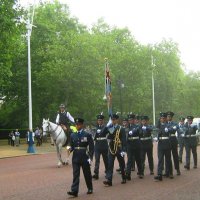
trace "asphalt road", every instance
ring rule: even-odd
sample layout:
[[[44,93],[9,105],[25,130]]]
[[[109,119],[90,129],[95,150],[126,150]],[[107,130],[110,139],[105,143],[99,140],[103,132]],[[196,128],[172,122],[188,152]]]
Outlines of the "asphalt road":
[[[57,162],[55,153],[47,153],[47,154],[24,156],[0,159],[0,200],[62,200],[72,198],[67,195],[67,191],[70,190],[72,179],[72,170],[71,165],[58,168],[56,167]],[[193,157],[192,159],[190,171],[186,171],[183,167],[184,164],[181,164],[181,176],[174,175],[174,179],[170,179],[164,178],[163,182],[155,182],[152,175],[150,177],[149,173],[148,164],[146,164],[145,179],[139,179],[134,171],[132,175],[132,180],[121,186],[121,177],[116,171],[114,174],[113,183],[113,187],[105,187],[102,182],[104,181],[104,168],[101,160],[100,176],[100,180],[93,181],[94,191],[93,195],[86,195],[87,189],[83,178],[83,174],[81,172],[79,196],[76,199],[98,200],[111,199],[120,200],[124,199],[145,200],[200,200],[200,163],[198,162],[198,169],[192,169],[193,163]],[[155,157],[155,170],[157,165],[156,146],[155,149]],[[198,155],[200,155],[200,147],[198,147]],[[116,160],[115,168],[118,168],[118,164]]]

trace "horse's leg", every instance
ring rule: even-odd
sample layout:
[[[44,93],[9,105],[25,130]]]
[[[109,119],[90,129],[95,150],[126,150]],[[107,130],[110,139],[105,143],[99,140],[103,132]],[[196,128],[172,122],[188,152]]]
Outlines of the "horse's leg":
[[[61,155],[62,151],[61,153],[62,147],[63,146],[59,144],[57,145],[56,146],[57,151],[57,155],[59,162],[58,163],[58,167],[59,167],[63,164],[64,164],[62,160]]]

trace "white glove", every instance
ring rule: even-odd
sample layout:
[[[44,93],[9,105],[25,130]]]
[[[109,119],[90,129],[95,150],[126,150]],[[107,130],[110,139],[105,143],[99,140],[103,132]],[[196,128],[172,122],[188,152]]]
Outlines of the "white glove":
[[[87,160],[90,166],[92,164],[92,160],[90,158]]]
[[[156,136],[154,139],[153,137],[153,141],[157,142],[158,140],[158,138]]]
[[[146,126],[142,126],[142,130],[146,130],[147,127]]]
[[[175,126],[172,128],[175,130],[178,128]]]
[[[184,137],[184,134],[181,134],[181,137]]]
[[[168,132],[168,128],[165,128],[165,132]]]
[[[131,131],[129,131],[129,135],[132,135],[134,133]]]
[[[122,151],[120,154],[123,158],[125,156],[125,152]]]

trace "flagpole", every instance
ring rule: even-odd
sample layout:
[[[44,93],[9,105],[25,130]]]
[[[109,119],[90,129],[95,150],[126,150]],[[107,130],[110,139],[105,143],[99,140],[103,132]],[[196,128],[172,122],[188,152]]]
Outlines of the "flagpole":
[[[105,95],[107,100],[108,114],[110,117],[112,114],[112,102],[111,87],[111,79],[109,65],[108,58],[105,58]]]

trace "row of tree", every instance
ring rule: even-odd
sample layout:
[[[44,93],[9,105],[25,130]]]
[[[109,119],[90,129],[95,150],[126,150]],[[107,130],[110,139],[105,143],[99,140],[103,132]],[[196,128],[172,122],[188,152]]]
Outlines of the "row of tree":
[[[156,116],[161,111],[166,111],[170,110],[176,112],[176,117],[190,115],[198,116],[200,111],[200,98],[199,94],[200,83],[199,79],[200,73],[185,73],[183,69],[183,63],[181,63],[178,46],[173,40],[163,40],[162,42],[152,45],[143,45],[138,42],[127,28],[121,29],[109,26],[103,19],[99,19],[90,29],[86,26],[82,24],[75,18],[70,16],[69,8],[56,1],[53,3],[41,3],[35,8],[34,25],[31,37],[32,94],[33,110],[33,127],[41,124],[42,118],[47,117],[54,121],[58,107],[62,103],[66,104],[68,109],[73,116],[81,116],[85,118],[88,123],[95,120],[95,115],[103,111],[107,115],[107,108],[106,103],[103,99],[104,93],[104,57],[109,58],[109,63],[111,71],[112,86],[113,108],[113,112],[120,111],[124,117],[128,112],[152,116],[152,69],[154,73],[155,89]],[[28,15],[27,11],[18,5],[17,0],[0,0],[1,4],[0,11],[0,51],[1,55],[0,60],[0,92],[3,99],[3,103],[0,108],[0,128],[12,128],[17,127],[24,128],[28,128],[28,96],[27,63],[27,49],[26,26],[20,19],[27,19]],[[152,65],[152,56],[154,59],[154,65]]]

